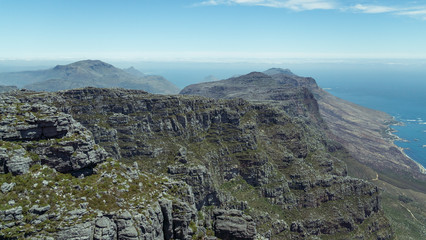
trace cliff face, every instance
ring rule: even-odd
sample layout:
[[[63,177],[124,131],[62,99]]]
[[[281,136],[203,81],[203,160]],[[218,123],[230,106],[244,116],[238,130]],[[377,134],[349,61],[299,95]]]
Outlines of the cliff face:
[[[264,73],[254,72],[241,76],[219,81],[196,84],[185,87],[180,93],[184,95],[196,95],[219,99],[230,99],[241,98],[250,101],[255,101],[258,103],[267,103],[279,107],[292,117],[307,118],[310,124],[317,124],[319,128],[327,128],[319,112],[319,106],[313,94],[309,89],[318,88],[314,79],[310,78],[303,78],[284,71],[284,73],[278,74],[272,77]],[[273,69],[270,72],[274,73],[278,71]]]
[[[393,118],[385,113],[365,108],[335,97],[318,87],[314,79],[296,76],[288,70],[276,69],[271,69],[261,73],[252,73],[238,77],[214,82],[196,84],[185,87],[180,93],[187,95],[199,95],[208,97],[229,99],[236,98],[242,98],[254,102],[268,103],[280,107],[293,117],[316,119],[322,129],[326,129],[329,137],[344,146],[352,157],[372,170],[368,174],[364,172],[364,168],[360,169],[351,168],[351,174],[368,179],[374,179],[378,174],[378,179],[383,180],[398,187],[407,188],[426,193],[426,177],[417,164],[407,157],[393,142],[394,138],[390,134],[389,124],[394,122]]]
[[[320,121],[315,117],[318,106],[309,92],[299,92],[294,96],[300,96],[296,110],[308,115],[299,119],[289,116],[282,108],[259,103],[254,104],[241,100],[217,100],[191,96],[162,96],[134,90],[85,88],[55,93],[40,93],[22,92],[2,97],[5,103],[10,100],[21,106],[19,111],[8,110],[8,119],[31,113],[37,104],[51,107],[50,117],[57,134],[50,137],[43,133],[44,114],[40,114],[34,122],[24,119],[13,130],[2,131],[15,138],[2,138],[2,147],[15,144],[32,159],[26,174],[13,177],[10,173],[1,175],[8,193],[2,195],[1,229],[6,236],[19,236],[24,233],[30,236],[50,236],[60,239],[91,239],[187,239],[214,236],[224,239],[254,239],[258,237],[278,239],[302,239],[318,237],[333,238],[367,238],[389,239],[391,235],[390,227],[381,209],[378,188],[362,180],[348,177],[345,163],[333,156],[337,146],[325,137]],[[72,146],[94,157],[95,161],[72,168],[61,168],[61,163],[71,161],[73,156],[59,160],[46,154],[57,141],[61,148]],[[64,196],[58,200],[51,199],[35,200],[40,190],[44,194]],[[24,134],[18,129],[34,129],[42,134],[31,134],[38,137],[23,139]],[[32,192],[28,190],[27,182],[38,183]],[[69,172],[86,175],[81,178],[69,177]],[[105,162],[103,148],[112,157]],[[38,162],[44,165],[41,176]],[[81,135],[85,135],[85,142],[79,140]],[[26,223],[36,227],[28,229]],[[76,139],[68,139],[71,133]],[[122,164],[130,163],[132,168]],[[92,171],[79,171],[88,168]]]

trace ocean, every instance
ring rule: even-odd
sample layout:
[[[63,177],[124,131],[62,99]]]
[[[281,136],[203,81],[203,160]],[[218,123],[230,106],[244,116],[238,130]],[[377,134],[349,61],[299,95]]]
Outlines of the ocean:
[[[171,63],[167,65],[156,63],[146,63],[134,67],[146,73],[161,74],[181,88],[194,83],[205,81],[205,77],[212,75],[218,79],[225,79],[236,75],[240,75],[255,71],[263,71],[273,67],[290,68],[296,75],[313,77],[317,81],[318,85],[338,97],[366,107],[386,112],[405,125],[391,127],[396,130],[395,134],[405,140],[394,142],[399,146],[405,149],[405,153],[412,159],[426,167],[426,62],[417,60],[376,61],[368,60],[360,60],[352,62],[336,62],[308,63],[299,62],[283,64],[257,63],[234,63],[230,64],[216,63]]]
[[[402,64],[376,64],[371,66],[359,65],[354,65],[332,71],[317,71],[317,81],[319,85],[337,97],[350,101],[365,107],[382,111],[388,113],[404,125],[402,126],[390,126],[396,131],[395,134],[403,140],[394,143],[403,148],[405,153],[415,161],[426,167],[426,68],[420,64],[416,65]]]

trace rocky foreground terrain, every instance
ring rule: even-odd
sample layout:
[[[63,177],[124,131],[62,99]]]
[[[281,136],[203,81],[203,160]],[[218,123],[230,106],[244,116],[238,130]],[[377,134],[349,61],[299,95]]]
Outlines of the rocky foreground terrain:
[[[277,97],[293,96],[283,107],[260,102],[252,103],[242,100],[218,100],[195,96],[177,96],[155,95],[142,91],[118,89],[85,88],[52,93],[20,91],[0,95],[0,159],[1,167],[0,219],[1,239],[281,239],[391,239],[394,234],[382,209],[380,189],[367,181],[347,176],[348,169],[340,157],[344,155],[346,149],[326,136],[326,126],[319,113],[319,108],[312,92],[299,89]]]

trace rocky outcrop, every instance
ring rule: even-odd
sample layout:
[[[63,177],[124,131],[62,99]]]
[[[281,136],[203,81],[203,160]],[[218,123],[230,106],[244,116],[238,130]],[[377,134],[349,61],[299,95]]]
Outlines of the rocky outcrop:
[[[58,233],[55,238],[55,239],[62,240],[69,240],[67,239],[74,240],[88,240],[92,239],[93,235],[93,227],[90,223],[86,222],[88,223],[77,224],[73,226],[58,232]]]
[[[172,202],[166,199],[161,199],[159,203],[155,203],[141,213],[125,210],[118,213],[104,215],[99,217],[94,221],[78,224],[63,230],[56,234],[57,239],[67,239],[67,236],[77,239],[121,239],[134,240],[142,239],[146,240],[165,239],[190,239],[194,232],[189,226],[190,222],[196,223],[195,213],[192,209],[188,209],[185,203],[172,204]]]
[[[12,208],[5,210],[0,211],[0,219],[2,222],[11,221],[18,221],[23,220],[24,217],[22,213],[23,213],[23,209],[20,205],[19,207]],[[13,223],[12,227],[14,225]],[[7,225],[6,226],[7,228]]]
[[[10,183],[4,182],[1,186],[1,190],[4,194],[12,190],[13,188],[16,184],[14,183]]]
[[[195,166],[177,165],[173,165],[168,167],[168,172],[171,176],[173,178],[181,180],[185,182],[192,187],[192,192],[193,192],[197,208],[200,209],[204,206],[208,206],[213,205],[219,206],[221,202],[219,199],[218,193],[214,186],[213,180],[211,175],[205,166]]]
[[[5,173],[10,172],[14,174],[23,174],[28,172],[30,165],[39,162],[50,166],[61,172],[75,172],[92,167],[106,158],[107,154],[103,149],[98,147],[93,140],[91,133],[69,115],[59,111],[55,107],[37,103],[26,103],[12,96],[2,96],[0,99],[0,113],[2,117],[0,119],[0,163],[4,166],[2,170]],[[24,143],[20,144],[15,143],[19,141]]]
[[[241,211],[237,210],[218,210],[220,209],[214,211],[215,221],[215,227],[214,225],[216,235],[220,238],[226,240],[236,239],[237,240],[246,240],[255,239],[256,235],[256,226],[252,218],[248,215],[244,215]]]
[[[112,240],[117,239],[117,227],[113,220],[105,216],[102,217],[96,220],[95,225],[93,239],[96,240]]]
[[[31,158],[27,157],[27,153],[23,148],[13,149],[1,148],[0,146],[0,163],[4,166],[1,172],[4,173],[10,172],[15,175],[23,174],[28,172],[30,165],[32,162]]]

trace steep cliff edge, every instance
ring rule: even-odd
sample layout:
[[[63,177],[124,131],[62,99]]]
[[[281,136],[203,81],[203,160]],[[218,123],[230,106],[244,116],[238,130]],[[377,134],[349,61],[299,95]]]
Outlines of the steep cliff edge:
[[[384,206],[387,215],[391,220],[397,238],[412,239],[422,238],[426,230],[425,222],[426,218],[425,206],[426,200],[426,183],[425,176],[420,170],[417,164],[407,157],[393,142],[395,138],[390,133],[389,125],[395,122],[392,117],[384,113],[362,107],[335,97],[318,87],[314,79],[297,76],[287,70],[271,69],[263,73],[249,74],[216,82],[195,84],[184,88],[181,93],[226,98],[240,97],[253,102],[269,103],[277,107],[281,106],[289,114],[300,119],[305,119],[314,113],[319,112],[327,127],[320,126],[330,138],[339,143],[329,149],[334,150],[333,155],[345,161],[348,166],[348,175],[358,177],[370,181],[385,190],[385,202]],[[280,92],[280,96],[287,96],[302,87],[314,96],[318,103],[317,107],[320,111],[311,111],[306,114],[292,110],[296,106],[303,106],[303,101],[295,101],[299,98],[276,98],[276,93]],[[252,76],[257,76],[261,81],[256,81]],[[239,84],[245,82],[245,85]]]
[[[286,112],[295,117],[306,116],[314,112],[319,112],[321,116],[317,118],[324,121],[330,137],[343,145],[356,160],[377,172],[380,179],[399,187],[408,188],[426,193],[426,176],[415,162],[408,158],[393,142],[394,138],[390,134],[389,125],[395,122],[392,117],[382,112],[369,109],[360,106],[338,98],[319,88],[313,78],[296,76],[288,70],[271,69],[261,73],[251,73],[239,77],[213,82],[196,84],[185,87],[180,93],[187,95],[198,95],[216,98],[241,98],[256,102],[269,102],[270,104],[284,106],[283,108]],[[306,103],[288,95],[292,95],[301,89],[313,94],[318,104],[318,110],[311,108],[305,115],[294,111],[295,107]],[[371,171],[370,175],[365,173],[363,168],[357,170],[354,166],[353,175],[371,180],[377,176]]]
[[[345,163],[333,156],[335,144],[326,138],[321,127],[322,123],[307,108],[318,108],[310,94],[299,92],[293,96],[307,96],[299,99],[298,112],[306,113],[306,117],[296,119],[284,112],[282,108],[263,104],[253,104],[243,100],[217,100],[192,96],[162,96],[134,90],[85,88],[55,93],[18,92],[8,96],[23,105],[41,104],[55,107],[57,115],[70,116],[91,132],[98,150],[104,149],[113,157],[124,163],[130,163],[134,167],[128,167],[111,159],[105,162],[91,165],[93,174],[80,178],[73,178],[66,173],[52,172],[51,168],[41,167],[46,185],[40,177],[40,165],[34,164],[25,175],[13,176],[9,173],[1,176],[11,189],[5,186],[9,194],[2,194],[2,232],[10,236],[25,234],[29,236],[52,236],[60,239],[71,236],[76,239],[95,236],[94,239],[151,239],[190,239],[216,236],[222,239],[253,239],[261,237],[276,239],[304,239],[317,237],[338,239],[357,238],[390,239],[392,235],[389,224],[381,209],[380,195],[377,187],[365,181],[348,177]],[[39,204],[34,198],[38,191],[48,194],[58,193],[75,203],[47,199]],[[9,139],[3,139],[4,144],[16,144],[28,151],[29,143],[36,145],[45,139],[31,139],[16,141]],[[26,190],[25,183],[39,181],[33,192]],[[26,228],[35,218],[42,222],[33,228]],[[49,209],[36,210],[49,205]]]

